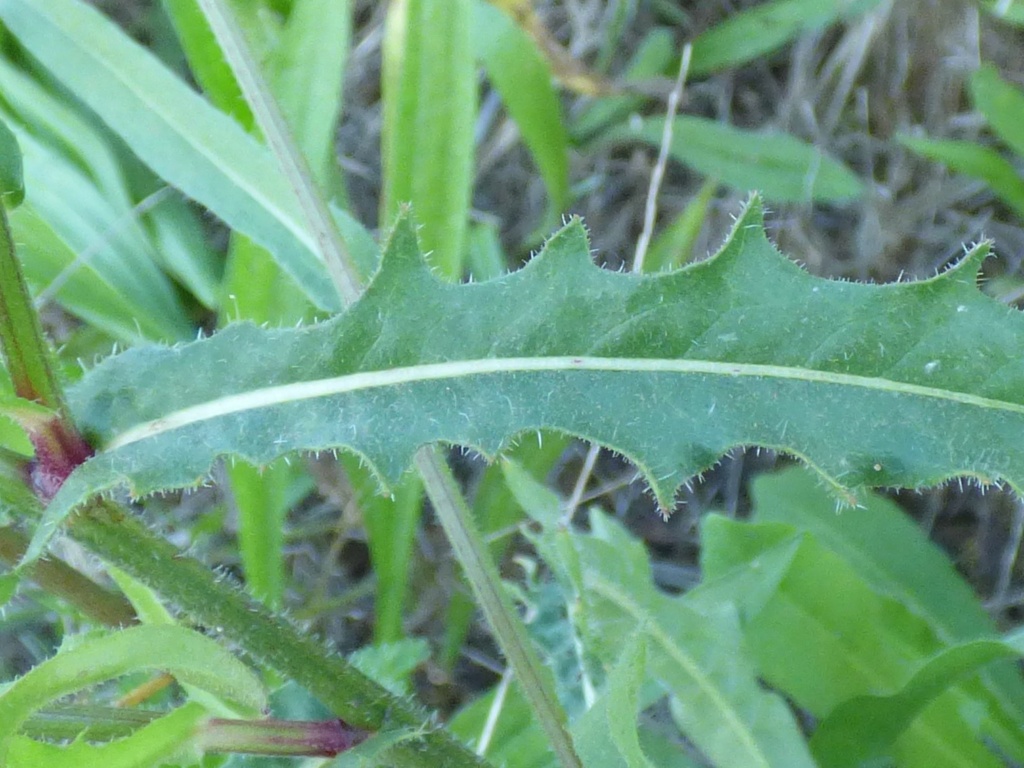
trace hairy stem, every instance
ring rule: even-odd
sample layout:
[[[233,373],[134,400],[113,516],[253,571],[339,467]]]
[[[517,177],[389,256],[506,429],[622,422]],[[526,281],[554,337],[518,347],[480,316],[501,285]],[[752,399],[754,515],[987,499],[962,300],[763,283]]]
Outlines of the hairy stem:
[[[530,640],[502,585],[498,571],[474,524],[471,512],[463,498],[449,467],[436,448],[423,448],[416,455],[416,465],[423,478],[427,492],[445,532],[492,629],[498,639],[519,684],[531,705],[562,765],[568,768],[583,768],[566,727],[566,716],[555,694],[553,685]]]
[[[426,711],[376,685],[339,655],[325,653],[321,642],[261,605],[228,580],[218,577],[199,561],[182,555],[171,543],[151,533],[127,513],[110,502],[95,502],[78,514],[68,529],[73,537],[101,557],[154,588],[198,622],[238,643],[246,652],[306,688],[337,715],[358,728],[375,731],[403,728],[421,729],[432,720]],[[415,739],[399,742],[388,756],[393,765],[419,768],[424,765],[480,767],[486,764],[442,729],[428,728]]]

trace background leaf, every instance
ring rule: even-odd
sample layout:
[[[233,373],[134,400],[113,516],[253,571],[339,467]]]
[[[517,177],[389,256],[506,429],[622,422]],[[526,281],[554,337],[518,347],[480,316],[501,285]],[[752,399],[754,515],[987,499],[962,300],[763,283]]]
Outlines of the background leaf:
[[[867,12],[879,5],[880,0],[772,0],[730,15],[722,22],[697,36],[693,42],[692,74],[699,76],[721,69],[745,63],[771,52],[803,33],[825,27],[843,18],[850,18]]]
[[[530,37],[506,14],[485,0],[474,0],[472,7],[473,20],[472,33],[477,56],[483,63],[489,78],[519,130],[536,163],[547,189],[549,199],[548,212],[539,229],[545,232],[555,226],[569,203],[568,135],[562,120],[559,98],[552,84],[552,74],[544,57]]]
[[[863,185],[851,171],[819,150],[787,134],[745,130],[700,117],[681,116],[674,119],[670,157],[741,191],[757,188],[768,200],[780,202],[841,201],[854,199],[863,193]],[[603,135],[602,141],[641,141],[658,148],[662,139],[664,118],[654,117],[630,122]]]
[[[473,128],[476,112],[476,90],[470,0],[397,0],[389,4],[384,41],[382,82],[383,96],[382,161],[384,169],[381,221],[392,222],[403,203],[412,203],[422,229],[420,235],[424,249],[432,254],[431,263],[448,279],[461,279],[466,230],[473,177]]]
[[[910,149],[928,158],[944,163],[952,170],[983,181],[988,184],[1000,199],[1024,219],[1024,180],[1014,166],[996,150],[970,142],[963,141],[902,137],[901,142]]]
[[[320,307],[335,309],[341,307],[322,264],[314,254],[313,243],[288,186],[268,152],[242,130],[238,124],[205,101],[154,58],[93,9],[75,0],[3,0],[0,4],[0,19],[67,87],[76,92],[135,153],[161,177],[241,231],[269,249],[282,266]]]

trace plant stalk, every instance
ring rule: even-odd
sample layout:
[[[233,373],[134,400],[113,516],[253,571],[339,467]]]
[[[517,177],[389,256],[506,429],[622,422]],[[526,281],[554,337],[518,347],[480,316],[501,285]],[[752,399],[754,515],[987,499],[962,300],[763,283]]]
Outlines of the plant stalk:
[[[159,592],[200,623],[238,643],[249,654],[306,688],[334,713],[356,727],[370,731],[423,728],[432,721],[429,713],[377,685],[338,655],[326,655],[321,642],[263,606],[226,578],[219,578],[199,561],[182,555],[171,543],[145,529],[135,518],[109,501],[96,501],[81,511],[68,526],[70,535],[100,557],[127,572]],[[414,768],[431,765],[480,768],[486,764],[442,728],[427,728],[417,738],[397,743],[388,757],[393,765]]]
[[[554,687],[531,642],[524,625],[512,605],[496,567],[473,522],[472,513],[461,494],[454,476],[436,447],[424,447],[416,454],[415,461],[437,515],[489,624],[497,637],[513,671],[514,678],[533,707],[536,715],[562,765],[568,768],[582,768],[566,726],[567,718],[554,691]]]
[[[102,587],[61,560],[44,557],[27,566],[24,574],[46,591],[56,595],[77,608],[90,619],[100,624],[113,627],[127,626],[137,623],[136,613],[130,603],[119,594]],[[11,526],[0,527],[0,560],[13,567],[20,561],[28,546],[28,538]]]
[[[52,362],[52,356],[15,252],[14,244],[5,209],[0,204],[0,345],[15,392],[18,396],[38,403],[57,412],[63,419],[69,419],[69,413]]]

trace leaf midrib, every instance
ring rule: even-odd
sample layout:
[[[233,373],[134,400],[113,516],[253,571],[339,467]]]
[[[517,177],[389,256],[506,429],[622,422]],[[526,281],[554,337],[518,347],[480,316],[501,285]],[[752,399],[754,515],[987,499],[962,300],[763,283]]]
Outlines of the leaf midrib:
[[[970,394],[887,379],[797,367],[686,359],[644,358],[610,358],[583,356],[487,358],[426,364],[355,373],[256,389],[212,399],[133,426],[111,439],[104,448],[111,450],[189,425],[232,414],[293,402],[361,391],[430,381],[449,380],[485,375],[540,372],[563,373],[573,371],[694,374],[788,380],[847,386],[887,393],[922,397],[981,408],[999,410],[1024,415],[1024,405]]]

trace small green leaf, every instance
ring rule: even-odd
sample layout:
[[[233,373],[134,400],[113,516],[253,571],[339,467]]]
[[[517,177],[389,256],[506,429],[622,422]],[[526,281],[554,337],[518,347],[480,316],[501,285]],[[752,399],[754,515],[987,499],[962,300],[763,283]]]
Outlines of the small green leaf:
[[[708,119],[690,116],[675,117],[670,152],[672,158],[739,190],[759,189],[767,199],[780,202],[849,201],[863,194],[863,184],[848,168],[819,150],[787,134],[744,130]],[[662,140],[664,118],[657,117],[631,121],[604,134],[601,141],[627,142],[640,141],[658,147]]]
[[[1020,116],[1024,111],[1024,93],[1000,77],[997,70],[991,64],[980,68],[974,75],[971,82],[972,93],[975,105],[982,113],[995,133],[1020,157],[1024,157],[1024,129],[1020,121]]]
[[[945,649],[926,661],[899,690],[887,696],[864,696],[848,699],[836,708],[818,726],[811,741],[811,748],[822,768],[854,768],[868,761],[888,757],[892,746],[911,724],[940,694],[976,673],[981,668],[996,660],[1017,657],[1021,653],[1008,644],[993,640],[979,640]]]
[[[409,695],[411,686],[411,675],[416,668],[430,657],[430,648],[425,640],[418,638],[407,638],[398,641],[363,647],[350,656],[350,662],[359,670],[398,696]]]
[[[573,728],[574,742],[586,768],[649,768],[650,764],[640,746],[637,724],[639,689],[645,677],[645,637],[641,632],[627,639],[620,659],[609,675],[604,694]]]
[[[813,762],[791,713],[777,696],[762,689],[741,638],[739,624],[730,604],[720,604],[713,613],[702,615],[678,599],[668,598],[654,587],[642,543],[632,539],[615,523],[595,513],[591,518],[594,536],[574,536],[574,545],[579,554],[583,579],[580,590],[590,647],[607,662],[622,647],[623,639],[641,631],[647,638],[650,675],[661,682],[674,698],[676,719],[685,734],[717,767],[811,768]]]
[[[754,520],[760,523],[784,524],[812,534],[816,540],[844,559],[879,593],[893,597],[915,614],[925,619],[942,642],[950,644],[996,636],[996,626],[977,598],[973,590],[956,571],[946,555],[925,537],[920,527],[914,524],[895,503],[873,494],[863,494],[856,512],[836,514],[834,502],[809,472],[795,468],[773,476],[756,479],[752,487],[755,511]],[[1024,708],[1024,684],[1018,671],[1009,664],[991,667],[982,674],[989,721],[985,727],[1014,738]]]
[[[995,150],[967,141],[925,139],[900,136],[901,143],[920,155],[941,162],[956,172],[962,173],[985,182],[1007,206],[1013,209],[1019,217],[1024,218],[1024,179],[1013,164]]]
[[[0,120],[0,201],[7,208],[14,208],[21,204],[24,198],[24,184],[21,153],[17,139],[4,120]]]
[[[849,19],[868,12],[879,4],[881,0],[773,0],[734,14],[721,23],[698,35],[693,42],[692,74],[698,76],[708,74],[717,70],[745,63],[771,52],[804,33],[824,28],[841,19]]]
[[[744,619],[743,637],[762,677],[816,717],[826,719],[849,701],[864,696],[887,696],[899,690],[925,662],[945,649],[929,622],[892,597],[875,590],[850,564],[809,536],[781,523],[740,523],[712,515],[702,526],[702,568],[708,581],[688,600],[699,600],[704,606],[727,600],[736,602]],[[951,760],[978,766],[996,765],[991,753],[978,740],[976,727],[966,714],[981,707],[984,695],[973,681],[941,692],[907,730],[899,733],[893,748],[913,766]],[[1013,756],[1021,754],[1020,733],[986,728],[986,732]],[[784,570],[767,585],[760,585],[768,559],[784,563]]]

